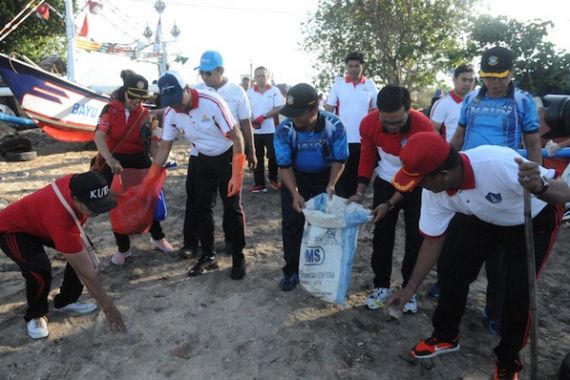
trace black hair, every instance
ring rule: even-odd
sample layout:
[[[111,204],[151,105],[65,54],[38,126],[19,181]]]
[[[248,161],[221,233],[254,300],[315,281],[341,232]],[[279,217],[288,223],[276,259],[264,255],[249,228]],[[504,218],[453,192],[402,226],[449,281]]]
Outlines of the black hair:
[[[454,78],[458,78],[462,73],[475,73],[473,66],[469,64],[462,64],[455,69],[454,74]]]
[[[348,54],[345,59],[345,64],[352,60],[357,61],[358,61],[362,64],[366,63],[365,62],[365,58],[363,53],[359,52],[352,52]]]
[[[266,67],[262,66],[257,67],[254,71],[254,73],[259,70],[265,70],[266,73],[269,73],[269,71]]]
[[[380,111],[385,112],[393,112],[399,110],[403,106],[406,111],[410,110],[411,104],[411,100],[409,91],[404,87],[399,86],[395,85],[388,85],[383,88],[379,91],[377,98],[377,106]]]

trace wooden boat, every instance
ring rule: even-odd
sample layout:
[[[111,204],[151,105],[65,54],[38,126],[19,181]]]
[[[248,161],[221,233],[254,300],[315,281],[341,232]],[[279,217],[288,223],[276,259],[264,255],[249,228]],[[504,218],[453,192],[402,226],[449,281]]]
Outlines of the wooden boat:
[[[85,142],[92,141],[99,116],[104,106],[110,101],[109,97],[61,78],[48,72],[0,53],[0,74],[22,107],[27,116],[31,119],[46,133],[57,140],[69,142]]]

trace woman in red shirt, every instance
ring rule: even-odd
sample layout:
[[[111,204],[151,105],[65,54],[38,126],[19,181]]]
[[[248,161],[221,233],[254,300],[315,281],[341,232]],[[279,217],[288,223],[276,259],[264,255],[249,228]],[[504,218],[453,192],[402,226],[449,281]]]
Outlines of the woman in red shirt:
[[[148,91],[148,83],[146,79],[130,70],[124,70],[120,73],[123,80],[123,86],[116,90],[113,95],[113,100],[103,108],[95,134],[95,142],[99,152],[105,160],[105,164],[102,173],[110,184],[114,173],[120,173],[125,168],[133,168],[142,169],[150,167],[151,161],[148,150],[150,134],[149,111],[142,106],[142,101],[149,98]],[[154,220],[150,229],[151,236],[150,241],[154,246],[164,252],[174,252],[173,247],[166,239],[159,222]],[[123,265],[126,257],[130,256],[130,236],[114,233],[119,251],[110,260],[117,265]]]

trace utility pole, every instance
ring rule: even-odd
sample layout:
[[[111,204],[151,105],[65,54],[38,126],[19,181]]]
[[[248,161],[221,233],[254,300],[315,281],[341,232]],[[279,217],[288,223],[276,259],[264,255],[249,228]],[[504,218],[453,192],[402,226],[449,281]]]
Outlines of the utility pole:
[[[75,80],[75,71],[74,67],[75,63],[75,38],[73,18],[73,7],[72,0],[65,0],[65,22],[66,26],[67,46],[67,80],[74,82]]]

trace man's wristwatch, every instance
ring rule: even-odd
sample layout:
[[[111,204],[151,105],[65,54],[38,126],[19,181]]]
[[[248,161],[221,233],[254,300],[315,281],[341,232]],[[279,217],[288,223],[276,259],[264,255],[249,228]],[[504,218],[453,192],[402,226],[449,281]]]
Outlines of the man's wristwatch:
[[[537,192],[533,192],[534,195],[540,195],[546,192],[548,189],[550,185],[547,179],[543,176],[540,177],[542,185],[543,186],[541,190]]]

